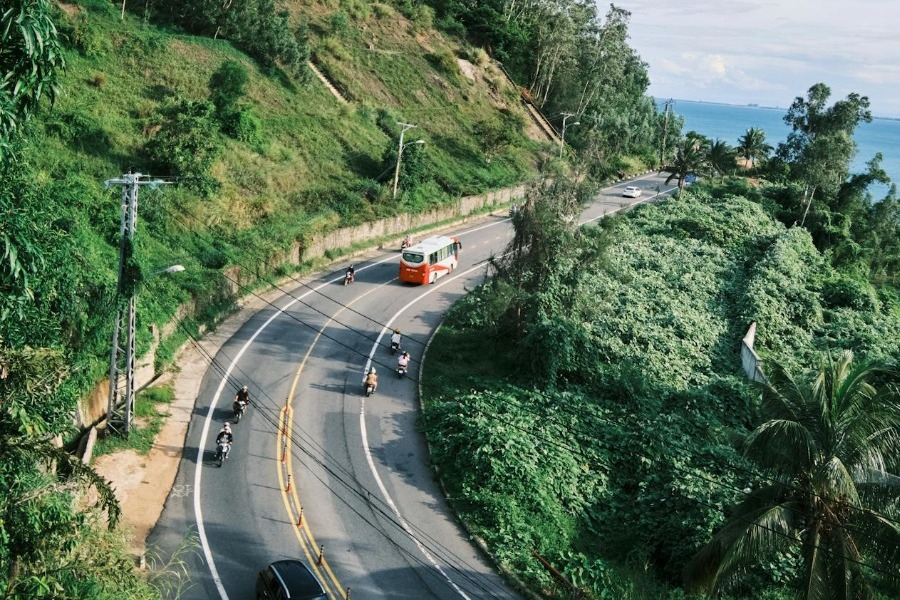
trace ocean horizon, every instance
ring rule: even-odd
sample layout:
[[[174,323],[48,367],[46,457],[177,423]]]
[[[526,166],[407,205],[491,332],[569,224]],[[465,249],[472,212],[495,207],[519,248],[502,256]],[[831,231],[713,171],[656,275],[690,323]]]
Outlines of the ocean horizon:
[[[741,105],[701,101],[693,101],[674,99],[673,112],[684,118],[683,132],[696,131],[714,140],[721,139],[734,146],[738,146],[738,140],[750,127],[757,127],[765,131],[767,143],[775,147],[785,140],[792,129],[782,120],[788,109],[779,107],[759,106],[751,104]],[[857,154],[851,164],[851,173],[865,172],[867,162],[880,152],[882,156],[882,167],[894,183],[900,184],[900,119],[888,117],[874,117],[871,123],[860,123],[853,137],[857,144]],[[875,200],[883,198],[889,191],[888,185],[872,185],[869,190]],[[665,102],[657,101],[657,105],[663,110]]]

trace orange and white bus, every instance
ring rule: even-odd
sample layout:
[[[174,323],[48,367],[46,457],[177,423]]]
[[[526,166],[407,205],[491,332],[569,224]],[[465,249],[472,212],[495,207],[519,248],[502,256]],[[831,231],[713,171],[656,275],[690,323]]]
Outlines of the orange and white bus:
[[[461,246],[456,237],[437,236],[426,239],[419,243],[403,250],[401,255],[399,277],[401,281],[420,284],[434,283],[437,278],[452,271],[458,265],[458,254]]]

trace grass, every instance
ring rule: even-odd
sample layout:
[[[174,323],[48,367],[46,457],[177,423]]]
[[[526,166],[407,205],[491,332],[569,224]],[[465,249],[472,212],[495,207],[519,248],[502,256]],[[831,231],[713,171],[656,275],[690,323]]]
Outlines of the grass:
[[[131,429],[127,439],[116,435],[111,435],[98,439],[93,452],[94,456],[99,456],[125,450],[133,450],[142,455],[148,455],[152,448],[154,440],[160,431],[168,414],[164,407],[174,401],[174,391],[170,385],[151,387],[137,393],[134,410],[135,424]]]
[[[197,322],[213,324],[234,305],[221,270],[239,264],[248,289],[267,285],[268,275],[277,276],[296,268],[267,263],[310,235],[401,213],[419,213],[468,195],[534,178],[543,147],[522,137],[503,155],[486,164],[472,131],[474,122],[496,116],[501,106],[520,111],[512,86],[498,90],[486,74],[477,83],[449,74],[460,44],[418,24],[414,35],[408,21],[387,4],[292,1],[285,6],[298,18],[309,18],[312,45],[320,51],[324,67],[355,100],[351,106],[340,105],[316,78],[303,85],[280,72],[268,73],[227,41],[187,35],[143,21],[143,12],[127,13],[123,21],[116,6],[100,0],[75,0],[76,8],[57,13],[57,25],[67,39],[67,67],[60,77],[63,91],[56,105],[33,118],[32,147],[27,158],[37,179],[74,185],[71,205],[91,280],[114,282],[118,263],[119,190],[105,190],[102,181],[119,176],[131,166],[143,173],[158,174],[143,148],[158,131],[160,111],[176,97],[207,100],[209,76],[226,60],[236,60],[248,69],[250,85],[243,101],[260,120],[260,142],[244,143],[216,133],[220,154],[211,170],[220,187],[205,199],[183,186],[168,186],[157,192],[142,188],[136,242],[139,264],[148,272],[173,264],[184,264],[185,274],[152,282],[138,294],[141,351],[149,347],[148,325],[167,323],[178,306],[194,301]],[[400,120],[415,122],[414,139],[425,139],[427,183],[392,200],[384,153],[396,146]],[[338,44],[328,41],[330,17],[338,9],[351,16]],[[180,332],[161,346],[156,369],[164,370],[185,338]],[[103,359],[93,348],[74,358],[81,368]],[[372,246],[376,241],[330,253],[336,255]]]

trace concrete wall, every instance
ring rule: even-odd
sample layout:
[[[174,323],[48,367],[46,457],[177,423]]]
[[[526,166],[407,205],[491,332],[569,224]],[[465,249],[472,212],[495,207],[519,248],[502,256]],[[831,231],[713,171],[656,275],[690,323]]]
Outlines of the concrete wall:
[[[742,366],[746,376],[752,381],[765,382],[766,379],[762,371],[762,360],[754,350],[756,327],[755,321],[750,326],[741,343],[741,354]]]
[[[514,187],[491,191],[481,195],[463,197],[453,203],[432,210],[426,213],[412,215],[408,214],[398,215],[352,227],[342,228],[311,238],[304,246],[301,241],[295,244],[290,255],[297,258],[295,264],[309,259],[322,257],[328,249],[346,248],[350,246],[380,238],[396,235],[398,246],[401,236],[409,231],[437,223],[457,219],[463,219],[474,212],[501,206],[523,197],[527,188],[522,185]]]

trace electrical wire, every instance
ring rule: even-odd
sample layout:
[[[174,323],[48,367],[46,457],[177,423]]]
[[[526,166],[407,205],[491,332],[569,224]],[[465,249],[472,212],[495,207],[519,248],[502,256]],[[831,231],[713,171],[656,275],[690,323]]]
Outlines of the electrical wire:
[[[392,511],[371,491],[361,487],[353,474],[329,455],[299,424],[292,428],[291,438],[292,442],[291,453],[303,464],[305,455],[362,502],[375,514],[388,522],[399,533],[411,537],[436,556],[472,585],[493,597],[501,597],[490,591],[482,581],[473,577],[470,573],[475,572],[474,568],[414,523],[406,523],[417,535],[411,536],[397,520]],[[382,535],[403,554],[429,572],[433,571],[433,567],[416,554],[404,548],[383,529],[352,506],[343,494],[339,493],[327,480],[310,470],[313,475],[344,505]],[[210,355],[190,331],[182,326],[182,331],[187,335],[194,346],[209,363],[212,369],[227,380],[235,390],[240,387],[216,357]],[[277,415],[280,411],[278,405],[261,387],[254,385],[258,393],[257,398],[264,397],[270,405],[256,412],[275,430],[279,429]],[[244,381],[253,381],[236,364],[233,368],[244,376]],[[314,445],[323,456],[317,456],[309,450]],[[295,429],[304,435],[295,437]],[[251,406],[261,406],[257,400]],[[296,453],[298,447],[303,455]],[[491,585],[498,585],[488,580]]]

